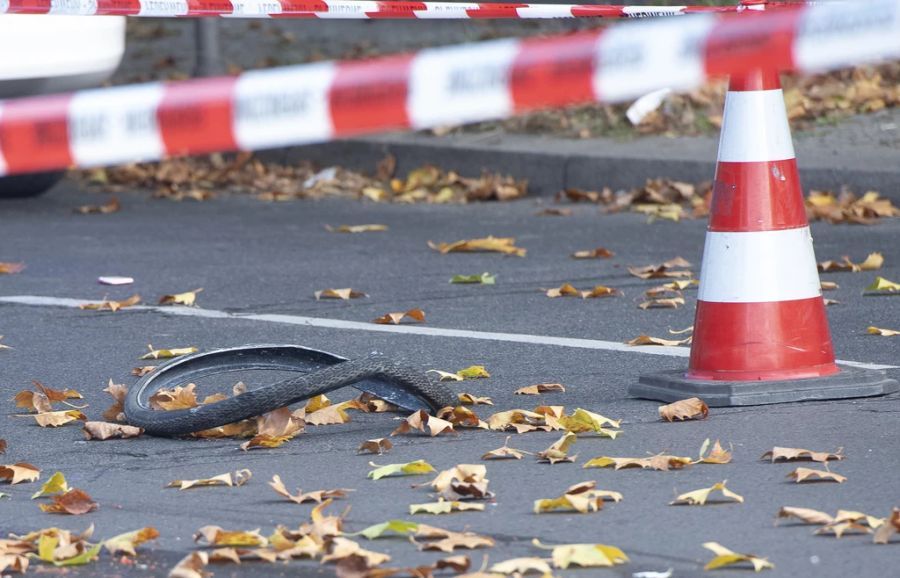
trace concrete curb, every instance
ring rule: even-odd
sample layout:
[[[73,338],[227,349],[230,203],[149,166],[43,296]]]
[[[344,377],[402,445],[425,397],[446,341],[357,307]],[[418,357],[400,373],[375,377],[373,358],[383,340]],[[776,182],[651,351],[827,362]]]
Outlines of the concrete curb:
[[[642,185],[647,178],[665,177],[692,182],[712,180],[715,169],[717,139],[710,137],[646,137],[629,141],[606,139],[575,140],[541,136],[503,134],[499,133],[467,134],[438,137],[422,134],[396,133],[365,138],[288,148],[266,153],[264,157],[283,162],[310,160],[323,166],[338,165],[371,173],[376,163],[388,152],[396,155],[400,172],[430,163],[471,177],[489,169],[529,180],[529,192],[534,196],[552,195],[564,188],[572,187],[593,190],[607,186],[617,190]],[[876,190],[895,200],[900,200],[900,154],[892,147],[864,146],[833,146],[814,138],[796,139],[796,153],[804,190],[814,189],[839,190],[844,184],[857,192]]]

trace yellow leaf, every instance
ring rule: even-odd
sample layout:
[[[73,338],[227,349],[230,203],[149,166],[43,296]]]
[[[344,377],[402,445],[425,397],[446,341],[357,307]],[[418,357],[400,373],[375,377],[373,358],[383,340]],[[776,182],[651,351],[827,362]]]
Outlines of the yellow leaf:
[[[533,513],[540,513],[558,510],[573,510],[582,513],[593,511],[598,511],[603,508],[604,501],[608,499],[617,502],[622,501],[622,494],[618,492],[596,489],[596,482],[591,481],[576,484],[568,488],[562,496],[550,499],[539,499],[534,502]]]
[[[31,464],[20,462],[15,464],[0,465],[0,480],[7,480],[12,484],[16,484],[24,482],[32,482],[39,479],[41,470]]]
[[[484,366],[478,365],[474,365],[458,371],[457,375],[463,379],[470,379],[489,378],[490,375]]]
[[[693,463],[692,458],[661,454],[644,458],[632,458],[628,457],[620,458],[603,456],[590,460],[582,466],[585,468],[591,468],[596,467],[600,468],[613,466],[617,470],[632,467],[638,467],[644,469],[651,469],[661,471],[667,471],[670,469],[681,469]]]
[[[429,247],[443,254],[454,252],[497,252],[514,255],[522,257],[526,256],[526,249],[522,248],[516,247],[514,238],[498,238],[491,236],[484,238],[462,240],[452,243],[437,243],[428,242]]]
[[[87,417],[80,411],[76,410],[64,410],[62,411],[55,411],[36,414],[32,416],[40,427],[59,427],[74,421],[86,421]]]
[[[418,513],[425,513],[437,515],[441,514],[445,514],[458,511],[483,511],[486,505],[467,502],[441,500],[437,502],[420,504],[413,504],[409,506],[409,512],[411,516]]]
[[[818,264],[818,269],[823,272],[836,271],[850,271],[855,272],[877,270],[881,268],[884,262],[883,254],[876,252],[869,254],[863,262],[858,264],[851,261],[848,256],[843,256],[840,261],[835,261],[831,260],[822,262]]]
[[[314,292],[316,300],[326,299],[325,298],[346,300],[358,298],[368,297],[368,294],[349,288],[345,288],[341,289],[327,289]]]
[[[739,503],[743,503],[743,497],[726,488],[726,481],[722,481],[710,487],[684,493],[678,496],[670,505],[705,505],[711,493],[715,491],[720,491],[724,497],[735,501]]]
[[[872,326],[867,327],[867,332],[870,334],[890,337],[900,335],[900,330],[896,330],[880,328]]]
[[[170,305],[168,304],[177,305],[192,306],[195,304],[197,293],[202,292],[202,287],[194,290],[178,294],[164,295],[159,302],[160,305]]]
[[[370,462],[370,466],[376,468],[368,473],[367,477],[376,480],[389,476],[420,475],[436,471],[430,464],[423,460],[415,460],[417,461],[399,464],[391,464],[383,466],[378,466]]]
[[[779,460],[806,460],[820,462],[826,462],[830,460],[844,460],[841,447],[835,453],[823,452],[817,452],[799,448],[776,447],[762,454],[761,459],[765,459],[770,456],[773,463]]]
[[[62,472],[57,471],[42,485],[40,489],[31,496],[31,499],[65,493],[71,489],[68,485],[66,480]]]
[[[706,403],[698,398],[694,397],[681,400],[659,407],[658,412],[660,417],[670,422],[677,420],[705,419],[709,413],[709,409]]]
[[[325,225],[325,227],[329,232],[346,233],[380,232],[389,230],[388,225],[378,224],[362,224],[360,225],[341,225],[337,227],[334,227],[330,225]]]
[[[562,462],[573,462],[577,459],[577,455],[573,456],[568,455],[569,448],[574,444],[577,439],[577,435],[571,432],[567,432],[560,439],[555,442],[547,449],[536,454],[539,460],[549,462],[551,465]]]
[[[421,524],[400,520],[390,520],[386,522],[370,526],[356,533],[345,533],[346,536],[352,536],[361,535],[370,540],[380,538],[389,533],[396,535],[406,535],[416,531]]]
[[[159,533],[154,527],[146,527],[138,530],[118,535],[104,541],[103,545],[112,556],[121,553],[128,554],[132,556],[136,555],[135,547],[147,541],[155,539],[159,537]]]
[[[199,351],[196,347],[177,348],[169,349],[153,350],[152,345],[148,345],[149,352],[141,357],[140,359],[167,359],[190,354]]]
[[[99,302],[82,304],[78,307],[83,310],[108,310],[112,312],[115,312],[121,309],[133,306],[141,302],[141,296],[136,294],[126,300],[118,301],[104,300]]]
[[[610,426],[613,428],[619,428],[622,421],[612,419],[596,413],[585,410],[577,407],[571,416],[563,415],[559,417],[558,421],[559,425],[570,432],[577,433],[595,432],[602,437],[607,437],[615,439],[620,432],[606,428],[605,426]]]
[[[557,383],[543,383],[534,385],[523,387],[515,391],[514,394],[519,395],[536,395],[549,392],[565,392],[566,390],[564,385]]]
[[[828,471],[817,470],[809,468],[798,467],[786,476],[793,479],[798,483],[814,478],[821,481],[834,481],[838,483],[843,483],[847,478],[836,473]]]
[[[455,275],[448,281],[452,284],[473,284],[494,285],[497,277],[486,272],[479,275]]]
[[[399,325],[404,319],[408,319],[412,322],[417,323],[425,323],[425,314],[423,310],[419,309],[412,309],[405,312],[388,313],[373,320],[374,323],[383,324],[390,324]]]
[[[252,476],[251,470],[243,469],[234,472],[233,474],[229,473],[223,474],[209,478],[192,480],[176,480],[168,483],[165,487],[174,487],[183,490],[195,487],[224,486],[243,486]]]
[[[764,569],[774,569],[774,565],[767,560],[767,559],[748,554],[741,554],[734,552],[715,542],[708,542],[703,544],[703,547],[712,551],[716,556],[704,566],[704,570],[712,570],[744,562],[750,562],[757,573]]]
[[[624,564],[630,560],[622,550],[616,547],[602,544],[566,544],[550,547],[543,545],[538,539],[533,539],[532,544],[539,548],[552,550],[553,563],[556,568],[564,569],[570,566],[591,567],[611,567],[617,564]]]
[[[866,287],[865,291],[870,291],[888,293],[900,292],[900,283],[896,283],[879,276],[877,276],[874,282],[870,286]]]

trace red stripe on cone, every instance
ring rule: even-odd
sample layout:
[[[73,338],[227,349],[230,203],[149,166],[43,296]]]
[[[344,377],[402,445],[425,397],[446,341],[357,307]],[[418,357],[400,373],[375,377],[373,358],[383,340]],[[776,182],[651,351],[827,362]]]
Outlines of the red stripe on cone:
[[[523,41],[513,63],[511,77],[511,91],[516,112],[546,106],[561,106],[593,99],[593,72],[598,35],[594,33],[582,33],[567,38],[554,40],[542,39]]]
[[[800,300],[760,303],[728,303],[698,302],[688,376],[693,379],[746,381],[755,380],[776,380],[823,376],[837,373],[823,299],[819,297]]]
[[[757,162],[719,162],[717,166],[709,225],[709,231],[756,231],[779,230],[803,227],[808,225],[795,158],[781,161]]]
[[[380,130],[406,128],[410,126],[406,104],[411,64],[413,56],[403,55],[358,63],[342,63],[338,65],[336,75],[329,92],[329,103],[335,136]]]
[[[166,86],[164,96],[158,108],[157,115],[162,139],[168,155],[184,155],[235,149],[237,146],[232,126],[235,78],[217,78],[199,80]]]
[[[0,149],[3,153],[9,173],[24,173],[55,169],[71,165],[73,161],[71,154],[68,130],[68,108],[72,95],[40,97],[5,103],[0,114]]]

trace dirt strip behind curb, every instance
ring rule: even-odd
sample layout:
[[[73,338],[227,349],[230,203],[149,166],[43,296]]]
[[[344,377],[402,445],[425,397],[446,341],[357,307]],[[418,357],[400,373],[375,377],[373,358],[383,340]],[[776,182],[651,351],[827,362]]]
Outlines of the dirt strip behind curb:
[[[437,137],[421,134],[396,133],[360,139],[347,140],[269,151],[264,157],[283,162],[310,160],[323,166],[338,165],[371,173],[377,163],[388,151],[398,157],[398,171],[404,172],[425,164],[435,164],[466,176],[475,176],[486,170],[510,174],[517,178],[528,178],[530,194],[548,196],[568,187],[596,190],[606,186],[617,189],[643,185],[647,178],[664,177],[691,182],[712,180],[715,169],[717,139],[710,137],[646,137],[629,141],[606,139],[573,140],[548,137],[491,133]],[[803,190],[816,189],[838,190],[843,184],[855,191],[877,190],[896,201],[900,201],[900,153],[889,147],[850,146],[838,148],[814,139],[800,139],[795,143]]]

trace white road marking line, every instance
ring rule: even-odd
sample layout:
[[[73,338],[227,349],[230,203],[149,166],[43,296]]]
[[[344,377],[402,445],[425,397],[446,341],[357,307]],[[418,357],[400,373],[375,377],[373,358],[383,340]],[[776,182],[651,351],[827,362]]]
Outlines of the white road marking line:
[[[149,311],[178,316],[220,319],[247,320],[281,324],[298,325],[331,329],[341,329],[400,334],[471,339],[554,346],[678,357],[690,357],[690,348],[659,346],[630,346],[620,342],[526,334],[476,331],[417,326],[385,325],[325,318],[280,314],[234,314],[218,310],[189,307],[134,306],[118,313],[130,311]],[[0,303],[7,303],[34,306],[76,308],[85,303],[100,303],[98,301],[38,296],[0,296]],[[839,360],[841,364],[867,369],[895,369],[899,366]]]

